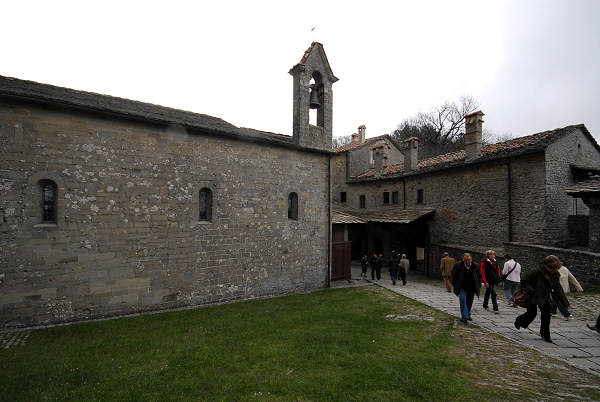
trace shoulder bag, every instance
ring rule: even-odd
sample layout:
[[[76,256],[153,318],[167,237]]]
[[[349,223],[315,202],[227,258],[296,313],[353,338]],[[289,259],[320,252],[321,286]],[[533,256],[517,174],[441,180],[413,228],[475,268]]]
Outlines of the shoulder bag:
[[[517,263],[516,260],[511,270],[506,274],[502,274],[501,276],[501,280],[502,282],[506,281],[507,278],[514,270],[516,267]]]
[[[520,287],[514,294],[511,299],[511,302],[521,307],[527,308],[527,293],[521,288]]]

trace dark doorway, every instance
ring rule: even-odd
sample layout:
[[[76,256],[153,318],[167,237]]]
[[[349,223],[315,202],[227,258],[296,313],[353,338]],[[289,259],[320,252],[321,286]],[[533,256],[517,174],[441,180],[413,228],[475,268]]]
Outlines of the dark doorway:
[[[360,260],[364,254],[368,255],[368,245],[367,224],[349,224],[348,240],[352,242],[352,260]]]

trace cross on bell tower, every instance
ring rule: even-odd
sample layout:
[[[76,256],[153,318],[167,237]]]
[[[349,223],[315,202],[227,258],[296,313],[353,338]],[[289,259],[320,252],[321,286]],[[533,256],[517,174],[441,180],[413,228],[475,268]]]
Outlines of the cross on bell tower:
[[[333,74],[322,45],[318,42],[313,42],[304,54],[300,62],[293,67],[289,72],[293,77],[293,137],[296,144],[306,147],[330,150],[332,138],[332,84],[338,80]],[[309,110],[312,108],[317,110],[317,126],[309,124]]]

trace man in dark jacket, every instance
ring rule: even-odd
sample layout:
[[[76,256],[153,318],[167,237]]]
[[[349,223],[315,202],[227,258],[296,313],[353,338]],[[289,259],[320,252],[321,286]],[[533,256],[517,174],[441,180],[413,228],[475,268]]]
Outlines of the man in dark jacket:
[[[382,253],[380,252],[377,256],[376,263],[377,261],[376,268],[376,274],[377,280],[380,280],[381,278],[381,272],[384,262],[384,258]]]
[[[393,285],[396,285],[396,283],[398,268],[397,259],[395,254],[397,253],[393,249],[389,259],[388,268]]]
[[[496,284],[501,284],[501,277],[500,268],[495,256],[495,251],[489,249],[486,253],[486,259],[481,264],[481,273],[484,285],[486,289],[484,297],[483,306],[484,309],[488,309],[488,303],[491,294],[491,296],[494,312],[498,312],[497,294],[495,288]]]
[[[370,256],[369,264],[371,268],[371,279],[374,280],[375,278],[375,274],[377,270],[378,258],[376,253],[373,253],[371,257]]]
[[[461,314],[461,322],[467,324],[471,319],[471,310],[475,293],[479,297],[481,279],[477,266],[473,264],[471,255],[468,252],[463,255],[463,260],[456,263],[452,269],[451,278],[454,292],[459,298]]]
[[[568,310],[569,303],[560,284],[558,271],[562,264],[558,258],[554,255],[550,255],[545,258],[541,267],[527,275],[521,282],[521,287],[527,295],[527,311],[515,319],[514,326],[518,329],[522,328],[527,328],[531,322],[536,318],[538,306],[541,314],[541,321],[540,336],[547,342],[551,342],[550,331],[550,322],[551,318],[550,303],[550,298],[553,291],[554,296],[564,304]]]

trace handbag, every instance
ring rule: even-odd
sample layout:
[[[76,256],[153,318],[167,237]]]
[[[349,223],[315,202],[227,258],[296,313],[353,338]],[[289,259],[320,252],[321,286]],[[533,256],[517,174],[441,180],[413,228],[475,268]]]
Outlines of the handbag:
[[[506,274],[502,274],[501,277],[501,281],[504,282],[505,282],[508,276],[513,272],[516,267],[517,262],[515,260],[515,262],[512,269]]]
[[[522,289],[518,289],[514,294],[511,299],[511,303],[512,302],[517,305],[525,308],[527,305],[527,293]]]

